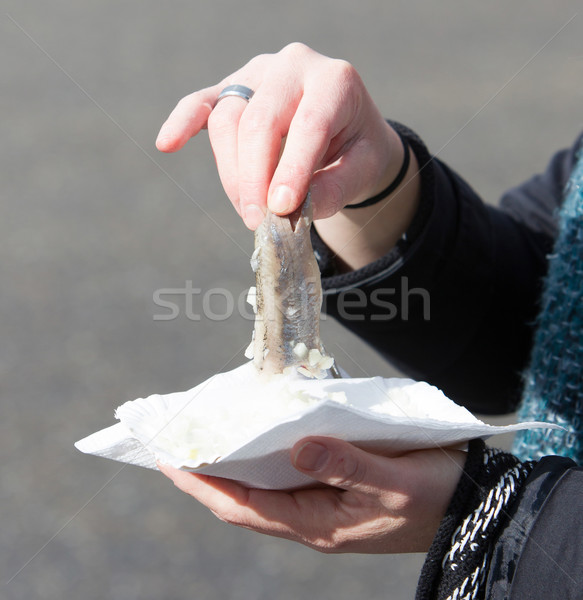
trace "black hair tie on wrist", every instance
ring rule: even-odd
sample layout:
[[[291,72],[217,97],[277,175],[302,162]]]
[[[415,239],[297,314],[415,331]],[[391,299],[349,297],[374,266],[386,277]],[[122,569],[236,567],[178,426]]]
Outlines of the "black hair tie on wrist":
[[[373,197],[359,203],[344,206],[345,209],[356,209],[371,206],[384,199],[394,192],[404,179],[410,163],[410,149],[408,143],[401,134],[397,130],[397,133],[403,145],[404,153],[403,162],[399,172],[393,181],[389,185],[388,187]]]

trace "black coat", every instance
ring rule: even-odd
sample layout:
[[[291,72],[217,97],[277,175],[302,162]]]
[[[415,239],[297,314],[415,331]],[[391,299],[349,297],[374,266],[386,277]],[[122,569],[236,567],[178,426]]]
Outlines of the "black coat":
[[[480,413],[512,412],[520,399],[522,388],[521,374],[528,362],[542,284],[557,229],[556,214],[583,139],[581,135],[570,149],[555,154],[545,172],[506,193],[498,208],[485,204],[461,177],[437,159],[431,157],[421,140],[407,128],[393,124],[408,139],[421,167],[422,195],[419,210],[405,237],[387,256],[354,272],[336,275],[333,256],[314,231],[312,240],[322,271],[326,310],[406,374],[438,386],[454,401]],[[560,599],[583,598],[583,470],[566,458],[545,457],[535,466],[489,541],[490,561],[484,596],[489,599]]]

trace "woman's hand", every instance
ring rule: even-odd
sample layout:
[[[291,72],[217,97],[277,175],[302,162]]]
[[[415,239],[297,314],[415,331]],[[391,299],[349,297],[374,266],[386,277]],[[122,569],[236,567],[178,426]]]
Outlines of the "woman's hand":
[[[399,137],[385,121],[370,97],[357,71],[347,62],[326,57],[299,43],[293,43],[276,54],[259,56],[215,85],[196,92],[182,99],[162,127],[155,144],[163,152],[176,152],[192,137],[207,127],[223,186],[230,200],[249,228],[255,229],[261,221],[268,205],[275,214],[288,214],[300,206],[310,187],[315,219],[331,217],[349,203],[359,202],[380,192],[394,179],[402,164],[403,148]],[[240,84],[253,89],[255,93],[249,103],[238,97],[227,97],[216,103],[222,89],[231,84]],[[355,219],[370,218],[370,209],[344,212],[361,213]],[[403,227],[400,221],[397,239]]]
[[[294,468],[326,485],[292,492],[249,489],[233,481],[185,472],[160,464],[160,469],[181,489],[205,505],[221,520],[262,533],[296,541],[323,552],[394,553],[427,551],[454,492],[463,469],[465,452],[442,448],[410,452],[391,458],[369,453],[341,440],[322,437],[312,437],[299,441],[291,451]]]

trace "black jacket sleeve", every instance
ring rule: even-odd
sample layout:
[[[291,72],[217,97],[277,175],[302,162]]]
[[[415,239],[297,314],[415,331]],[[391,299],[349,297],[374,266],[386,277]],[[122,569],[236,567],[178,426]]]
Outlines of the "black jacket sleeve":
[[[407,139],[420,164],[422,197],[419,211],[406,235],[388,255],[360,270],[337,275],[333,257],[315,233],[312,239],[321,268],[324,293],[324,310],[366,341],[395,366],[411,377],[428,381],[442,389],[453,400],[483,414],[513,411],[520,397],[521,373],[528,360],[548,253],[553,248],[553,215],[574,160],[575,148],[556,155],[547,172],[505,195],[503,209],[485,205],[466,182],[437,158],[431,157],[421,140],[405,127],[392,123]]]
[[[493,548],[485,595],[490,600],[518,600],[522,599],[567,600],[583,598],[583,523],[581,516],[583,509],[583,469],[575,466],[569,459],[555,456],[542,458],[527,480],[517,500],[510,509],[503,528]]]
[[[580,516],[583,505],[583,470],[569,459],[556,456],[545,457],[538,462],[530,461],[522,464],[514,455],[486,447],[480,439],[469,443],[468,455],[462,476],[426,558],[417,589],[416,600],[440,600],[448,598],[469,598],[493,600],[559,600],[583,598],[583,525]]]

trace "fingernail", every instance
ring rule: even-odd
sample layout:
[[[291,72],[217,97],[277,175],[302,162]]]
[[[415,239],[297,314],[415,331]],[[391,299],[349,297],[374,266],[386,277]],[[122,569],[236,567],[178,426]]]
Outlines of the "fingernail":
[[[286,186],[278,186],[275,190],[269,199],[268,202],[269,209],[273,212],[278,213],[285,213],[289,208],[292,201],[292,194],[291,189]]]
[[[294,462],[297,467],[304,470],[313,471],[320,471],[328,461],[330,456],[329,450],[324,446],[320,444],[312,442],[307,442],[306,444],[302,445],[296,454]]]
[[[246,225],[249,229],[254,230],[260,225],[264,217],[264,213],[258,205],[252,204],[248,204],[243,209],[243,218]]]

